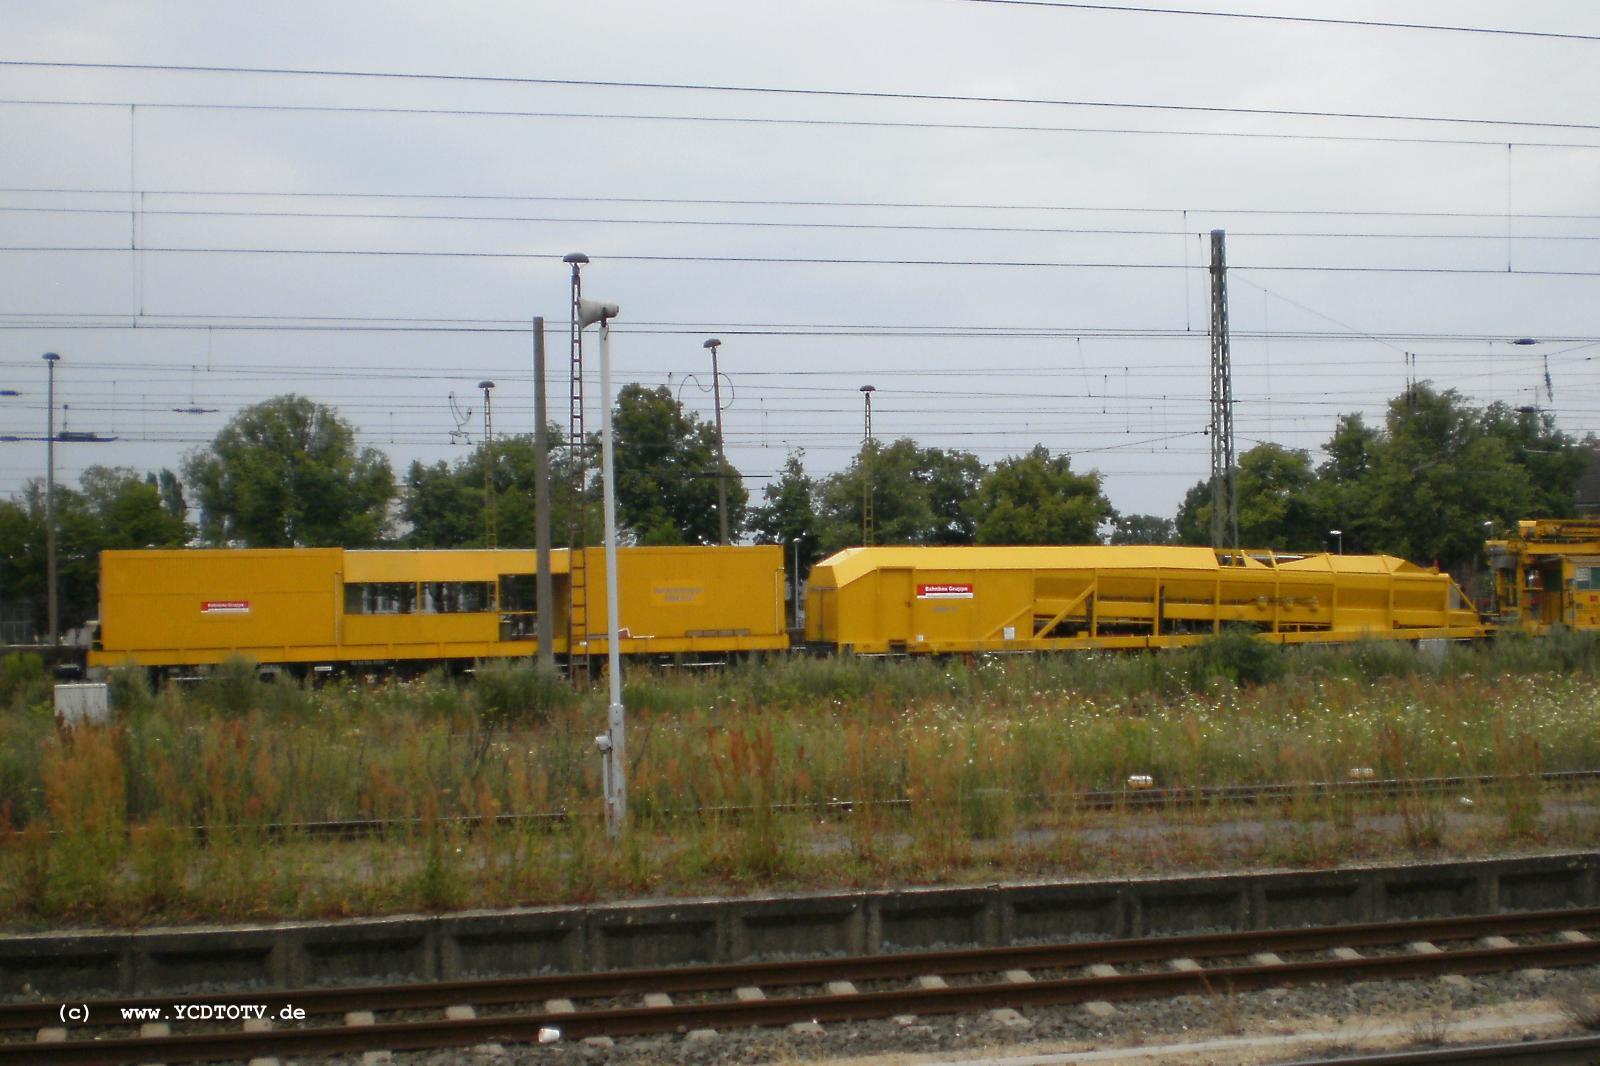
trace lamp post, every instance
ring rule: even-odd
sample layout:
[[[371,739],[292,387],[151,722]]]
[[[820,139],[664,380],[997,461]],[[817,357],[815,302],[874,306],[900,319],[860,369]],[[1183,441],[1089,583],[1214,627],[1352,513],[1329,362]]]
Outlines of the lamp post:
[[[609,321],[620,313],[618,305],[579,298],[577,329],[599,323],[600,357],[602,474],[608,629],[607,641],[609,696],[607,733],[597,736],[596,742],[604,757],[604,783],[608,834],[615,837],[620,835],[626,823],[625,709],[622,700],[620,665],[616,517],[611,396]]]
[[[868,384],[860,387],[864,402],[864,431],[862,451],[863,508],[862,512],[863,532],[863,546],[872,546],[874,536],[870,460],[870,444],[872,439],[871,416],[871,396],[876,391],[875,386]]]
[[[1342,530],[1338,529],[1329,529],[1329,534],[1337,539],[1337,553],[1342,556]]]
[[[59,644],[59,614],[57,558],[57,537],[54,500],[54,369],[60,358],[57,353],[47,352],[42,357],[47,364],[47,481],[46,504],[47,560],[47,620],[51,645]]]
[[[716,338],[705,340],[703,347],[711,352],[713,375],[713,396],[715,408],[715,423],[717,439],[719,543],[725,546],[729,543],[727,512],[726,471],[720,397],[720,379],[718,361],[718,350],[722,342]]]

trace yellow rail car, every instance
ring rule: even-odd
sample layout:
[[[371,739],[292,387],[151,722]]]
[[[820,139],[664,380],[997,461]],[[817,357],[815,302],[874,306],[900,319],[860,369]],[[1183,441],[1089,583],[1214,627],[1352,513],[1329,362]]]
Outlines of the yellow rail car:
[[[937,653],[1169,647],[1195,643],[1229,625],[1246,625],[1267,639],[1287,644],[1346,642],[1366,638],[1475,638],[1486,632],[1478,616],[1450,577],[1390,556],[1286,555],[1263,551],[1231,552],[1192,547],[1081,546],[1073,547],[896,547],[847,549],[822,561],[812,570],[807,597],[807,641],[865,653]]]
[[[1544,636],[1556,624],[1574,629],[1600,629],[1600,519],[1540,519],[1519,521],[1516,536],[1485,543],[1494,584],[1490,618],[1497,627]]]
[[[535,552],[526,550],[364,551],[333,548],[112,551],[102,553],[100,639],[87,658],[90,668],[131,663],[149,667],[204,667],[239,653],[264,664],[305,665],[479,660],[533,655],[537,651],[534,586]],[[619,650],[626,655],[720,654],[785,649],[782,549],[775,546],[619,548]],[[607,653],[604,552],[594,547],[587,551],[590,632],[576,654],[600,655]],[[568,551],[552,552],[555,653],[567,655]]]

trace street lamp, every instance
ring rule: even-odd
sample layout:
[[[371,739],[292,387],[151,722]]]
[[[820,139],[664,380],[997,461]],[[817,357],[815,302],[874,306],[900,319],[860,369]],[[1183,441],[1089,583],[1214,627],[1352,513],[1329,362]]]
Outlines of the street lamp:
[[[713,368],[713,394],[715,409],[715,423],[717,438],[718,484],[719,543],[725,546],[729,543],[727,512],[726,471],[720,397],[720,380],[718,364],[718,350],[722,342],[716,338],[705,340],[703,347],[711,352]]]
[[[575,322],[578,332],[589,325],[599,323],[600,357],[602,474],[608,627],[607,641],[609,693],[608,730],[595,739],[604,757],[604,785],[608,833],[614,837],[620,835],[626,822],[625,709],[622,700],[620,665],[616,516],[612,425],[609,321],[620,313],[618,305],[579,298],[576,307],[578,316]]]
[[[59,615],[57,559],[57,537],[54,502],[54,369],[61,356],[53,352],[46,352],[42,357],[47,364],[47,481],[46,504],[47,561],[47,620],[51,645],[59,644]]]
[[[1338,529],[1329,529],[1328,534],[1336,538],[1338,547],[1337,550],[1338,554],[1342,556],[1342,530]]]

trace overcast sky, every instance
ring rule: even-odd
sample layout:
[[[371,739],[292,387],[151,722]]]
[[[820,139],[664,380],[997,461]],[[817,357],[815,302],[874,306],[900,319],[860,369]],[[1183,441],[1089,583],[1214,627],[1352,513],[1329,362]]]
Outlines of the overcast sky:
[[[1473,398],[1548,409],[1574,435],[1600,429],[1600,7],[1591,0],[1165,3],[1208,15],[946,0],[839,2],[332,3],[0,2],[0,390],[0,434],[43,436],[46,350],[61,353],[56,385],[68,429],[117,436],[117,443],[58,447],[58,476],[72,482],[91,463],[173,468],[244,406],[292,390],[334,406],[396,465],[461,457],[482,435],[480,380],[493,379],[496,434],[532,431],[532,316],[548,319],[553,417],[566,421],[567,251],[586,252],[585,293],[621,304],[614,342],[617,380],[669,385],[709,420],[707,337],[722,338],[728,453],[754,493],[794,447],[818,476],[846,466],[861,444],[861,384],[875,384],[874,433],[999,459],[1040,444],[1102,474],[1118,509],[1172,515],[1185,489],[1209,473],[1209,230],[1226,229],[1238,450],[1269,440],[1316,453],[1343,411],[1378,418],[1409,372]],[[43,473],[43,443],[0,443],[0,493]],[[1220,17],[1218,11],[1497,29],[1496,33]]]

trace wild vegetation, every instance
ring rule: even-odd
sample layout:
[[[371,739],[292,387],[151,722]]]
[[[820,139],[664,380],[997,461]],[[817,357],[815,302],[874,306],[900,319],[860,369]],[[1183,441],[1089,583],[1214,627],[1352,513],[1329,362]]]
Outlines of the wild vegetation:
[[[1231,635],[1187,653],[962,661],[783,660],[706,675],[631,674],[628,679],[630,828],[620,841],[607,838],[598,814],[599,760],[592,746],[605,703],[520,664],[487,668],[470,684],[439,675],[408,683],[259,684],[249,663],[233,662],[196,687],[152,692],[136,672],[114,677],[115,721],[104,726],[57,727],[37,660],[7,658],[0,687],[0,920],[11,923],[330,915],[662,893],[1116,873],[1220,864],[1317,865],[1402,851],[1454,852],[1509,840],[1523,846],[1592,843],[1597,824],[1541,790],[1540,771],[1600,767],[1600,642],[1587,635],[1455,650],[1435,659],[1393,643],[1291,653]],[[1161,788],[1283,781],[1297,786],[1282,806],[1245,813],[1217,807],[1085,813],[1084,792],[1123,789],[1142,776]],[[1312,786],[1353,776],[1377,778],[1493,774],[1503,783],[1377,801]],[[383,831],[349,840],[317,834],[316,823],[360,819],[385,821]],[[1207,822],[1261,819],[1272,831],[1232,832],[1221,845]],[[1102,833],[1106,824],[1142,826],[1135,834]]]

